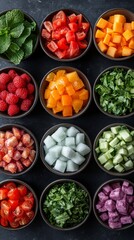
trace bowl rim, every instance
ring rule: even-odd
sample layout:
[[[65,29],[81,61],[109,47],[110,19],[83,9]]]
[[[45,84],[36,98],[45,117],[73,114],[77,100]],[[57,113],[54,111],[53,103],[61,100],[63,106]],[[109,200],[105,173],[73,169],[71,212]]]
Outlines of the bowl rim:
[[[117,115],[111,114],[107,112],[104,111],[98,102],[96,97],[97,93],[95,91],[95,87],[98,82],[100,82],[100,77],[106,72],[115,68],[117,68],[122,69],[120,68],[127,70],[133,70],[134,72],[134,69],[130,67],[121,65],[116,65],[108,67],[104,69],[102,70],[104,71],[101,71],[95,80],[93,86],[93,98],[96,105],[100,111],[104,114],[109,117],[118,119],[122,119],[130,117],[134,115],[134,111],[125,115]]]
[[[14,123],[10,123],[8,124],[4,124],[0,126],[0,131],[4,128],[11,129],[12,127],[16,127],[22,130],[23,130],[31,136],[34,141],[35,149],[35,157],[33,161],[30,166],[23,170],[23,171],[15,173],[11,173],[7,171],[3,170],[5,169],[0,168],[0,173],[1,173],[11,176],[15,177],[18,176],[22,175],[26,173],[31,170],[31,169],[35,164],[36,163],[38,158],[39,152],[38,142],[35,136],[32,132],[31,130],[30,130],[26,127],[20,124]]]
[[[93,154],[95,161],[99,167],[101,169],[108,174],[113,176],[120,177],[126,176],[132,174],[134,172],[134,168],[131,170],[121,173],[114,171],[116,172],[109,170],[108,170],[103,167],[104,166],[100,164],[98,160],[98,158],[96,154],[95,149],[97,147],[96,145],[98,142],[100,137],[105,130],[107,130],[112,127],[122,125],[120,126],[125,126],[130,129],[133,130],[134,130],[134,127],[131,126],[125,123],[112,123],[114,124],[110,124],[101,129],[97,135],[96,136],[94,140],[93,147]]]
[[[44,165],[50,172],[60,176],[66,176],[64,177],[69,176],[76,175],[80,173],[82,171],[87,167],[91,160],[92,154],[92,144],[90,139],[87,133],[81,128],[76,125],[69,123],[59,123],[61,124],[57,124],[53,126],[46,131],[42,137],[41,141],[40,142],[40,157],[42,161],[42,162]],[[66,127],[68,128],[72,126],[76,128],[82,133],[84,133],[86,139],[89,144],[88,146],[89,146],[91,150],[87,157],[85,158],[87,158],[83,164],[82,164],[83,166],[81,167],[81,164],[78,170],[74,172],[65,172],[63,173],[58,171],[54,169],[44,160],[43,155],[43,142],[45,138],[49,135],[49,132],[53,131],[53,132],[57,130],[60,127]],[[45,152],[44,155],[45,157]]]
[[[99,19],[105,15],[106,14],[110,13],[112,11],[125,11],[129,14],[132,14],[133,16],[134,13],[131,11],[127,9],[123,8],[112,8],[110,9],[109,9],[105,11],[100,15],[99,16],[96,21],[93,28],[93,41],[96,48],[99,53],[104,57],[110,60],[117,61],[121,61],[129,59],[133,57],[134,57],[134,52],[132,55],[124,57],[115,57],[117,58],[111,57],[102,52],[101,51],[98,46],[95,39],[96,25]]]
[[[5,183],[10,182],[14,182],[18,185],[19,184],[26,186],[31,193],[32,191],[33,197],[34,195],[35,205],[34,216],[32,220],[30,220],[30,222],[25,225],[21,226],[17,228],[7,227],[5,227],[0,224],[0,227],[4,229],[9,230],[15,231],[16,230],[20,230],[24,228],[29,226],[34,220],[37,214],[39,206],[38,205],[38,200],[37,196],[35,192],[31,186],[25,182],[19,179],[11,178],[12,179],[7,179],[0,181],[0,187]]]
[[[86,187],[81,183],[80,182],[73,179],[57,179],[59,180],[55,180],[47,185],[43,190],[40,197],[39,201],[39,205],[40,213],[43,219],[49,226],[50,227],[57,230],[66,231],[73,230],[79,227],[85,223],[91,213],[92,207],[92,199],[90,194]],[[44,198],[44,196],[54,185],[59,184],[65,183],[66,182],[70,182],[74,183],[80,187],[85,190],[88,195],[89,203],[89,211],[87,215],[84,220],[80,223],[72,227],[66,228],[62,228],[52,225],[47,219],[44,215],[42,207],[42,202]]]
[[[84,15],[86,14],[83,14],[84,13],[78,10],[76,10],[72,8],[60,8],[56,10],[51,12],[48,14],[46,16],[42,21],[40,25],[40,32],[39,37],[40,35],[39,39],[40,45],[43,51],[46,55],[54,60],[61,62],[67,62],[74,61],[79,59],[87,53],[92,44],[93,35],[93,31],[92,26],[90,20]],[[88,31],[89,31],[89,41],[86,49],[82,51],[83,52],[79,55],[75,57],[71,58],[65,58],[61,59],[56,56],[52,53],[51,52],[49,53],[43,46],[41,34],[42,29],[44,21],[52,15],[58,13],[60,11],[69,11],[76,14],[82,14],[82,15],[85,21],[89,23],[90,25],[90,27]]]
[[[111,229],[113,228],[111,228],[105,223],[100,219],[97,213],[95,205],[96,203],[97,196],[98,194],[105,185],[116,182],[122,182],[126,181],[130,183],[133,187],[134,189],[134,183],[131,181],[127,179],[121,178],[114,178],[116,179],[111,179],[104,182],[99,186],[95,192],[94,196],[93,197],[93,211],[96,218],[101,225],[106,228],[112,231],[118,231],[127,229],[133,226],[134,226],[134,220],[132,224],[125,226],[121,228]]]
[[[48,71],[43,77],[40,83],[39,90],[39,96],[42,107],[46,110],[47,114],[48,113],[55,118],[62,120],[68,120],[76,118],[80,116],[87,111],[87,110],[91,103],[92,99],[92,88],[90,82],[84,73],[80,70],[74,67],[70,66],[58,66],[60,67],[56,67]],[[57,72],[59,70],[66,70],[68,74],[68,70],[69,68],[69,72],[75,71],[80,75],[82,76],[81,80],[84,82],[82,83],[86,82],[86,86],[84,83],[85,87],[86,87],[87,84],[88,88],[85,88],[88,90],[89,94],[89,98],[86,105],[82,108],[82,110],[77,113],[74,113],[72,116],[68,117],[63,117],[63,116],[58,114],[54,114],[50,108],[49,110],[46,106],[44,98],[41,96],[43,96],[42,92],[42,88],[43,84],[45,81],[48,82],[44,79],[46,79],[47,75],[51,73],[52,72]]]
[[[17,72],[18,70],[18,72],[22,72],[22,74],[25,73],[29,75],[31,79],[31,82],[33,82],[35,88],[34,95],[34,100],[29,110],[28,111],[18,115],[13,116],[9,116],[7,113],[1,112],[0,113],[0,117],[6,118],[9,119],[16,119],[24,117],[30,113],[31,113],[32,109],[33,110],[37,103],[38,99],[38,87],[34,77],[26,70],[20,67],[14,66],[8,66],[10,67],[5,67],[0,69],[0,74],[5,71],[14,70]]]
[[[36,37],[36,41],[34,46],[33,49],[32,53],[28,56],[21,60],[21,62],[25,60],[30,57],[31,57],[31,56],[35,51],[37,48],[39,41],[39,27],[37,21],[28,13],[19,8],[14,8],[6,10],[0,12],[0,16],[1,16],[7,13],[7,12],[17,9],[15,10],[19,10],[25,15],[23,16],[27,18],[32,22],[34,21],[36,24],[36,31],[35,29]],[[0,55],[0,59],[6,60],[8,62],[13,64],[9,59],[5,57]]]

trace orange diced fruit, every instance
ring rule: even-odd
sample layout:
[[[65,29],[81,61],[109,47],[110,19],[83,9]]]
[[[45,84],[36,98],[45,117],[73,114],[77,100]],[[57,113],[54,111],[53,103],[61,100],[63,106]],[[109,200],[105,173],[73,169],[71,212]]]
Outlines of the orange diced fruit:
[[[114,43],[120,43],[122,38],[123,37],[119,34],[113,34],[112,41]]]
[[[50,96],[51,90],[47,88],[44,93],[44,99],[48,99]]]
[[[69,84],[66,88],[66,91],[69,96],[73,96],[71,95],[75,94],[75,91],[71,83],[70,86]]]
[[[109,47],[116,47],[116,44],[110,41],[109,43]]]
[[[128,47],[132,49],[134,49],[134,36],[130,41]]]
[[[47,101],[47,108],[52,108],[56,107],[56,102],[54,98],[50,95],[50,96]]]
[[[83,100],[79,99],[74,99],[72,103],[73,108],[76,114],[77,113],[82,109],[83,104]]]
[[[113,15],[109,17],[108,22],[112,23],[113,25],[114,21],[114,15]]]
[[[115,57],[117,50],[117,48],[113,47],[109,47],[107,51],[107,55],[111,57]]]
[[[65,75],[66,71],[64,70],[58,70],[56,74],[57,79],[58,78],[64,75]]]
[[[79,99],[82,100],[87,100],[89,96],[89,94],[88,90],[84,89],[82,89],[79,93]]]
[[[113,31],[118,33],[122,33],[123,29],[123,27],[121,26],[123,26],[121,22],[114,22],[113,27]]]
[[[110,41],[111,37],[109,34],[106,34],[104,39],[103,42],[104,44],[108,45]]]
[[[104,29],[108,23],[108,21],[102,18],[100,18],[97,23],[96,26],[99,28]]]
[[[122,56],[130,56],[132,53],[133,52],[132,49],[128,48],[130,47],[124,46],[122,49]]]
[[[122,47],[118,47],[117,50],[115,57],[122,57]]]
[[[72,72],[68,73],[67,72],[66,76],[69,82],[71,82],[71,83],[75,80],[76,80],[80,79],[78,73],[75,71]]]
[[[106,28],[106,33],[111,34],[113,33],[113,29],[109,28]]]
[[[123,15],[119,14],[115,14],[114,17],[114,22],[116,22],[124,24],[126,21],[126,17]]]
[[[54,81],[55,75],[55,73],[51,72],[47,75],[46,80],[47,81],[49,82]]]
[[[134,30],[134,21],[132,21],[131,24],[131,29]]]
[[[123,34],[124,37],[126,41],[130,40],[134,35],[132,31],[130,30],[126,30]]]
[[[73,115],[73,111],[72,106],[64,106],[62,113],[64,117],[68,117]]]
[[[67,106],[72,105],[72,100],[71,96],[67,95],[62,95],[61,98],[61,102],[63,106]]]
[[[108,23],[106,27],[112,29],[113,25],[113,23],[109,22]]]
[[[107,50],[107,46],[102,42],[104,41],[100,41],[98,44],[99,49],[103,52],[106,52]]]
[[[63,107],[61,101],[57,101],[56,107],[53,108],[53,113],[55,114],[60,112],[63,111]]]
[[[105,33],[102,31],[98,29],[95,34],[95,38],[104,38],[105,37]]]
[[[73,86],[75,90],[76,91],[84,87],[84,83],[83,82],[80,78],[78,79],[73,82],[72,83]]]
[[[122,36],[121,42],[121,46],[126,46],[127,44],[127,43],[126,39]]]
[[[132,30],[131,25],[131,23],[124,23],[124,28],[125,32],[127,30]]]
[[[60,99],[61,97],[58,91],[59,90],[52,90],[51,93],[52,96],[56,101]]]
[[[79,99],[79,91],[77,91],[71,96],[72,98],[73,99]]]
[[[48,86],[48,89],[52,90],[56,88],[56,85],[54,81],[51,81]]]

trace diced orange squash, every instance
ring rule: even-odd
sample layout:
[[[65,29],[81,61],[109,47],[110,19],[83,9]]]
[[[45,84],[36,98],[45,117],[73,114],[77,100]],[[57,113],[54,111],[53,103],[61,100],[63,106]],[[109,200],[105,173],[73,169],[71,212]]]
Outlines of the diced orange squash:
[[[96,43],[100,43],[98,42],[103,41],[103,38],[96,38]]]
[[[72,100],[71,96],[67,95],[62,95],[61,98],[61,102],[63,106],[67,106],[72,105]]]
[[[107,55],[111,57],[115,57],[117,50],[117,48],[113,47],[109,47],[107,51]]]
[[[97,23],[96,26],[101,29],[103,29],[107,26],[108,22],[108,21],[102,18],[100,18]]]
[[[48,99],[50,96],[51,90],[47,88],[44,93],[44,99]]]
[[[57,101],[61,98],[61,97],[57,89],[53,90],[51,92],[52,97]]]
[[[99,49],[103,52],[106,52],[107,50],[107,46],[102,42],[104,41],[100,41],[98,44]]]
[[[121,34],[117,34],[115,32],[112,36],[112,42],[115,43],[120,43],[122,39],[122,38]]]
[[[96,38],[104,38],[105,37],[105,33],[102,31],[98,29],[96,32],[95,37]]]
[[[123,15],[119,14],[115,14],[114,17],[114,24],[116,22],[124,24],[126,21],[126,17]]]
[[[73,110],[74,108],[75,113],[77,113],[82,109],[83,101],[84,100],[78,99],[74,99],[72,102]]]
[[[57,101],[56,107],[53,108],[53,113],[55,114],[63,111],[63,107],[61,101]]]
[[[130,30],[126,30],[123,34],[123,35],[126,40],[127,41],[131,39],[134,35],[132,31]]]
[[[75,91],[79,90],[84,87],[84,84],[81,79],[78,79],[72,82],[73,87],[75,90]]]
[[[118,57],[122,57],[122,47],[118,47],[117,50],[116,55],[114,56]]]
[[[122,35],[121,46],[126,46],[127,45],[127,41],[126,40]]]
[[[106,27],[107,28],[108,28],[112,29],[113,25],[113,23],[109,22],[108,23]]]
[[[108,22],[112,23],[113,25],[114,21],[114,15],[113,15],[109,17]]]
[[[118,33],[122,33],[123,31],[123,24],[120,22],[114,22],[113,27],[113,31]]]
[[[108,45],[110,41],[111,37],[109,34],[106,34],[104,39],[103,42],[104,44]]]
[[[50,95],[50,96],[47,101],[47,108],[52,108],[56,107],[56,102],[54,98]]]
[[[131,24],[131,29],[134,30],[134,21],[132,21]]]
[[[109,43],[109,47],[116,47],[116,44],[110,41]]]
[[[89,96],[89,94],[88,90],[84,89],[83,89],[79,91],[79,99],[83,100],[87,100]]]
[[[79,97],[79,91],[76,91],[72,96],[71,95],[72,99],[78,99]]]
[[[79,78],[78,73],[75,71],[72,72],[68,73],[67,72],[66,76],[68,80],[68,81],[72,83],[74,80],[78,80]]]
[[[75,91],[71,83],[70,86],[69,84],[66,88],[66,91],[69,96],[73,96],[71,95],[75,94]]]
[[[106,28],[106,33],[111,34],[113,33],[113,30],[110,28]]]
[[[64,70],[58,70],[56,74],[57,78],[61,77],[61,76],[65,75],[66,71]]]
[[[130,47],[124,46],[122,49],[122,56],[130,56],[132,53],[133,52],[132,49],[128,48]]]
[[[101,30],[103,31],[101,32],[104,32],[106,35],[106,28]]]
[[[46,80],[47,81],[49,82],[54,81],[55,76],[56,76],[54,72],[51,72],[47,75]]]
[[[132,38],[131,39],[128,46],[129,48],[134,49],[134,37]]]
[[[68,117],[73,115],[73,111],[72,106],[65,106],[64,105],[63,110],[62,112],[64,117]]]
[[[132,30],[131,25],[131,23],[124,23],[124,31],[128,30]]]
[[[59,78],[56,80],[56,87],[60,95],[62,95],[64,93],[65,89],[65,88],[67,85],[68,83],[69,85],[68,79],[65,77],[63,76]]]
[[[54,81],[51,81],[48,86],[48,87],[50,90],[54,90],[56,87],[56,85]]]

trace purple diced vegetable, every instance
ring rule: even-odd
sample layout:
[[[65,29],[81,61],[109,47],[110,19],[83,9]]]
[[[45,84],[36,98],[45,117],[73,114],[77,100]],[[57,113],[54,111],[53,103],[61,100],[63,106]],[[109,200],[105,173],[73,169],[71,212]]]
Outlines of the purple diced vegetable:
[[[109,194],[112,190],[111,186],[108,184],[103,187],[103,191],[106,195],[110,195]]]
[[[131,224],[133,221],[131,217],[132,216],[125,216],[120,218],[120,222],[123,224]]]
[[[134,217],[134,210],[130,212],[132,213],[130,214],[133,219]]]
[[[133,187],[131,186],[128,187],[122,186],[122,190],[125,194],[129,195],[133,195]]]
[[[101,191],[98,195],[99,199],[101,202],[105,202],[108,198],[108,196],[107,196],[102,192]]]
[[[119,217],[119,215],[117,211],[113,211],[115,212],[108,212],[108,214],[109,218],[113,219],[117,217]]]
[[[108,218],[109,218],[107,213],[102,213],[100,216],[101,220],[104,221],[108,220]]]
[[[121,200],[124,196],[124,194],[122,190],[120,189],[122,188],[117,188],[113,190],[112,190],[110,194],[110,198],[114,200]]]
[[[134,196],[126,196],[128,204],[129,203],[133,203],[134,201]]]
[[[116,183],[112,183],[111,186],[113,189],[120,188],[121,186],[121,184],[117,182]]]
[[[113,222],[109,220],[108,223],[109,227],[113,229],[121,228],[122,226],[121,222]]]
[[[124,181],[122,185],[122,186],[127,187],[129,186],[129,182],[128,181]]]
[[[127,215],[128,209],[128,204],[126,200],[124,199],[120,200],[117,200],[116,203],[116,208],[119,213],[123,215]]]
[[[115,210],[116,209],[116,205],[114,201],[111,199],[110,199],[106,201],[104,206],[108,212],[109,210],[110,212]]]

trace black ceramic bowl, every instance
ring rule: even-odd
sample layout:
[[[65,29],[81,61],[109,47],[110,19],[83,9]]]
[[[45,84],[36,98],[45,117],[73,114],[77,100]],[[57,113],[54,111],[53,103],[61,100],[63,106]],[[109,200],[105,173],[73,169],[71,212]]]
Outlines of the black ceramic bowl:
[[[93,152],[94,158],[98,166],[105,172],[111,175],[121,177],[121,176],[125,176],[130,174],[134,172],[134,168],[129,170],[125,172],[121,172],[121,173],[117,171],[112,169],[113,170],[108,170],[102,165],[101,164],[98,159],[98,156],[95,150],[98,146],[99,140],[101,137],[104,131],[106,131],[110,130],[111,127],[120,126],[125,126],[132,131],[134,130],[134,128],[133,127],[128,125],[124,123],[113,123],[115,124],[111,124],[102,129],[97,135],[94,141],[93,148]]]
[[[110,184],[123,183],[125,181],[129,182],[130,186],[133,186],[134,189],[134,183],[130,181],[125,179],[121,179],[120,177],[120,179],[116,178],[116,179],[109,180],[104,183],[96,190],[93,200],[93,210],[96,218],[101,225],[106,228],[110,230],[118,231],[127,229],[133,226],[134,226],[134,221],[133,219],[133,223],[124,225],[123,227],[119,228],[113,229],[110,227],[108,225],[107,221],[103,222],[101,219],[99,215],[99,213],[96,208],[96,204],[98,203],[99,197],[98,199],[98,194],[102,191],[103,187],[107,185],[107,184],[112,185]]]
[[[54,11],[46,16],[43,20],[40,27],[40,44],[42,48],[42,49],[48,56],[54,60],[66,62],[68,62],[80,59],[80,58],[86,54],[90,47],[92,43],[92,27],[90,22],[84,14],[76,10],[72,9],[60,9],[55,11]],[[82,21],[88,23],[89,23],[90,27],[87,34],[86,39],[86,40],[88,44],[86,48],[81,51],[80,55],[76,56],[77,57],[67,58],[63,58],[61,59],[59,58],[47,48],[45,39],[41,36],[42,28],[43,30],[43,25],[44,21],[52,21],[53,17],[60,11],[64,11],[64,13],[68,16],[72,14],[76,14],[77,15],[82,14]]]
[[[5,171],[3,167],[0,167],[0,172],[14,177],[19,176],[26,173],[26,172],[30,171],[35,164],[37,160],[38,156],[38,143],[34,135],[30,130],[25,127],[21,125],[17,124],[13,123],[15,124],[6,124],[1,126],[0,129],[1,132],[10,131],[11,131],[12,127],[15,127],[25,132],[26,133],[28,133],[30,135],[34,142],[33,148],[35,151],[35,155],[34,159],[31,164],[31,165],[27,167],[25,165],[24,170],[20,171],[21,172],[11,173],[10,171],[6,170]]]
[[[35,51],[37,47],[39,40],[39,29],[37,23],[34,18],[27,13],[22,11],[21,9],[21,11],[24,15],[24,19],[31,23],[34,22],[36,23],[36,30],[32,33],[35,33],[36,37],[36,39],[34,43],[33,50],[31,54],[23,59],[22,60],[22,61],[26,59],[32,55]],[[10,62],[10,61],[5,54],[0,54],[0,58]],[[0,13],[0,17],[1,16],[12,10],[15,10],[13,9],[9,10],[3,11]]]
[[[81,115],[87,110],[91,102],[92,96],[92,91],[90,83],[86,76],[79,70],[76,68],[71,67],[67,66],[61,66],[50,70],[43,78],[40,85],[39,90],[39,95],[41,103],[44,109],[51,115],[56,118],[63,120],[73,119],[80,116]],[[65,117],[61,114],[63,113],[58,113],[54,114],[52,110],[46,106],[46,100],[44,98],[44,92],[47,87],[49,83],[46,79],[47,75],[52,72],[57,73],[58,70],[64,70],[68,73],[75,71],[76,71],[83,82],[85,87],[85,89],[87,89],[89,93],[89,97],[87,101],[87,102],[78,113],[73,113],[73,115],[69,117]]]
[[[43,136],[40,143],[40,156],[43,163],[48,170],[55,174],[63,176],[71,176],[79,173],[85,169],[89,163],[91,159],[92,153],[92,145],[90,139],[84,130],[75,125],[66,123],[62,123],[57,125],[56,125],[52,127],[49,129],[48,130]],[[56,170],[45,161],[45,152],[43,147],[44,145],[44,140],[49,134],[50,136],[60,127],[64,127],[68,128],[72,126],[75,127],[77,129],[82,133],[84,133],[85,137],[85,141],[88,146],[90,147],[91,151],[86,155],[85,156],[86,160],[80,165],[78,170],[73,172],[65,172],[63,173]]]
[[[103,19],[108,20],[109,17],[115,14],[120,14],[125,16],[128,23],[129,22],[134,21],[134,13],[126,9],[120,8],[113,8],[115,9],[110,9],[101,14],[98,18],[94,26],[93,31],[93,38],[94,44],[98,52],[103,56],[110,60],[120,61],[129,59],[134,56],[134,53],[131,55],[130,56],[116,57],[115,58],[110,56],[105,53],[102,52],[99,48],[95,38],[95,34],[97,29],[96,25],[100,18],[105,18]]]
[[[0,223],[0,227],[4,228],[6,230],[19,230],[29,226],[34,220],[37,214],[38,208],[38,200],[36,194],[32,188],[26,183],[20,180],[16,179],[7,179],[0,182],[0,187],[2,187],[4,185],[12,182],[16,184],[16,186],[22,185],[26,187],[29,191],[30,192],[31,192],[34,198],[34,208],[32,210],[34,211],[34,215],[32,219],[27,223],[23,222],[27,220],[24,219],[20,226],[17,227],[16,225],[16,228],[14,224],[14,227],[10,226],[2,226]],[[21,221],[21,218],[20,219]]]
[[[109,72],[114,70],[115,69],[123,69],[127,72],[130,68],[131,70],[131,68],[124,66],[118,65],[120,66],[112,66],[105,69],[99,74],[94,83],[93,88],[93,97],[96,105],[101,112],[110,117],[115,118],[123,119],[124,118],[131,117],[134,113],[134,111],[130,113],[131,112],[126,112],[126,114],[122,115],[117,115],[109,113],[106,111],[104,111],[100,105],[100,96],[96,91],[95,89],[97,84],[100,84],[100,79],[104,73],[106,73],[108,70]]]
[[[36,105],[38,98],[38,89],[37,84],[33,76],[27,71],[21,68],[17,67],[13,67],[15,66],[11,67],[8,67],[0,69],[0,74],[3,73],[8,73],[11,69],[16,71],[16,73],[18,73],[20,75],[24,73],[28,74],[29,75],[31,79],[31,83],[35,84],[34,85],[35,90],[34,93],[34,99],[32,104],[28,111],[21,111],[17,114],[13,116],[9,116],[6,112],[0,112],[0,117],[15,119],[19,118],[24,117],[30,113],[34,108]]]
[[[75,229],[79,227],[84,224],[87,219],[89,216],[91,212],[92,206],[92,201],[90,195],[88,191],[80,182],[70,179],[60,179],[50,183],[43,191],[40,198],[39,205],[41,215],[43,219],[51,228],[63,231],[68,230],[68,231],[71,230]],[[49,193],[50,189],[51,189],[56,185],[60,185],[60,186],[65,183],[75,183],[77,185],[87,193],[89,204],[89,210],[87,215],[83,221],[74,226],[66,228],[64,228],[52,225],[49,221],[48,218],[43,210],[43,205],[47,195]]]

